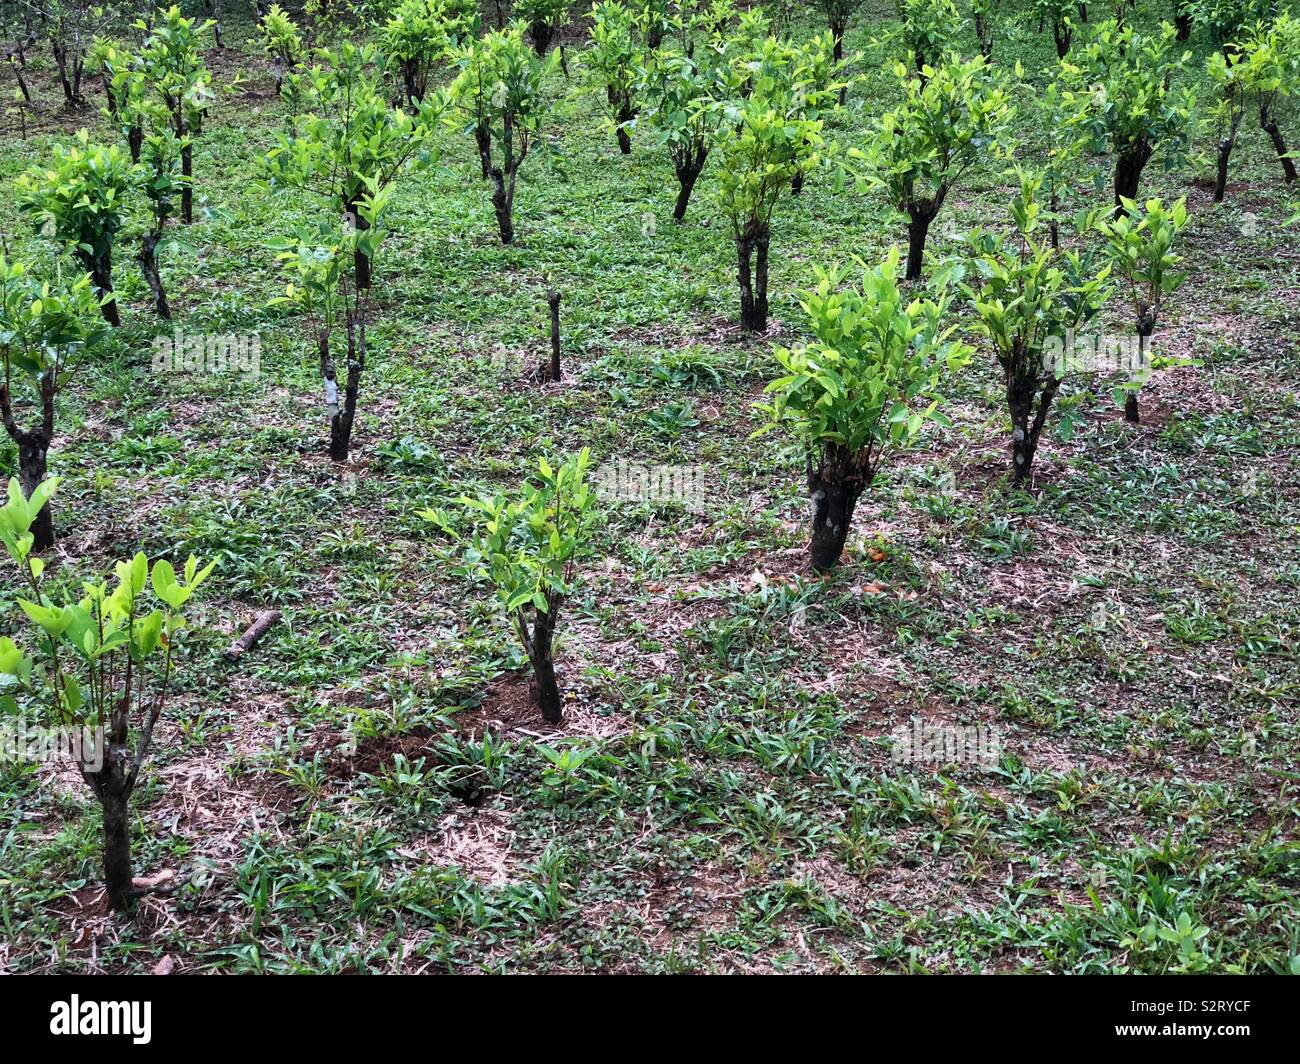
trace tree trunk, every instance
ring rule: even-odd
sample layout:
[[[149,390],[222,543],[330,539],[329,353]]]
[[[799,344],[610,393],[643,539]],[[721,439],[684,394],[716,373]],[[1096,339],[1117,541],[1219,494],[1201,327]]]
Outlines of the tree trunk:
[[[483,179],[490,178],[492,169],[491,156],[491,133],[490,126],[485,123],[480,123],[475,128],[474,134],[479,154]]]
[[[919,206],[913,206],[910,211],[908,228],[909,246],[905,280],[914,281],[921,279],[924,251],[929,230],[936,212]]]
[[[680,185],[673,215],[675,221],[680,222],[684,220],[690,197],[707,158],[707,148],[701,148],[687,158],[675,161],[675,171]]]
[[[1122,199],[1137,200],[1140,180],[1144,168],[1152,154],[1152,146],[1144,140],[1129,146],[1117,155],[1114,179],[1115,202],[1116,204],[1115,217],[1119,217],[1123,212]]]
[[[162,319],[170,321],[172,317],[165,290],[162,281],[157,256],[157,248],[162,233],[152,232],[144,234],[140,252],[137,259],[144,277],[151,291],[156,311]]]
[[[856,504],[865,485],[855,483],[838,462],[824,462],[816,471],[809,466],[808,485],[812,508],[812,529],[810,552],[812,567],[819,572],[829,572],[838,566],[849,531]]]
[[[753,333],[766,332],[768,317],[767,286],[769,234],[765,228],[754,226],[747,229],[737,241],[738,265],[738,278],[741,295],[741,322],[743,330]]]
[[[372,266],[370,258],[358,248],[354,253],[354,263],[355,283],[358,290],[364,292],[370,290],[372,283]],[[362,233],[370,228],[369,223],[361,215],[357,201],[353,200],[347,207],[350,223],[354,226],[357,233]]]
[[[534,699],[541,709],[544,722],[557,725],[562,720],[564,699],[556,677],[553,658],[553,640],[557,606],[553,606],[549,612],[536,611],[531,643],[531,662],[534,674],[532,693]]]
[[[25,433],[19,444],[19,482],[25,498],[29,498],[46,476],[49,441],[42,432]],[[41,551],[52,548],[55,541],[52,518],[51,505],[48,501],[36,518],[30,530],[34,538],[33,550]]]
[[[1287,147],[1279,127],[1272,116],[1271,109],[1268,104],[1261,104],[1260,111],[1260,123],[1263,130],[1271,139],[1276,153],[1284,171],[1284,180],[1289,186],[1295,182],[1297,173],[1294,160],[1288,157]]]
[[[359,387],[365,365],[365,326],[354,321],[348,321],[348,371],[342,407],[331,421],[330,459],[341,463],[348,459],[359,394]]]
[[[615,130],[621,153],[627,155],[631,153],[631,141],[625,125],[635,117],[635,110],[632,106],[630,98],[625,94],[620,98],[614,87],[610,84],[607,88],[607,96],[610,106],[615,109],[616,119],[616,126]]]
[[[32,97],[30,89],[22,72],[22,65],[16,60],[15,55],[11,53],[8,58],[12,69],[15,75],[19,89],[25,102],[30,105],[32,102]]]
[[[535,52],[540,57],[544,56],[550,44],[553,30],[549,24],[543,21],[536,21],[531,24],[529,32]]]
[[[186,139],[182,141],[181,156],[183,181],[182,186],[182,220],[185,225],[193,224],[193,198],[192,187],[193,165],[193,151],[192,142]]]
[[[1017,487],[1027,482],[1030,478],[1037,441],[1036,423],[1040,427],[1052,398],[1045,392],[1040,404],[1040,413],[1037,419],[1033,417],[1033,403],[1036,389],[1034,380],[1024,380],[1013,377],[1007,383],[1007,400],[1013,428],[1012,466],[1013,480]]]
[[[91,276],[94,289],[101,300],[101,313],[107,323],[116,328],[121,326],[120,313],[114,293],[111,274],[111,257],[109,253],[98,256],[85,252],[80,252],[78,256],[86,270]]]
[[[1126,396],[1125,401],[1125,421],[1134,424],[1140,424],[1138,393],[1130,391]]]
[[[975,12],[974,19],[974,26],[980,51],[985,59],[991,61],[993,53],[993,33],[984,15]]]
[[[493,167],[490,175],[494,186],[492,196],[492,200],[496,215],[500,236],[502,243],[507,245],[512,244],[514,234],[512,216],[512,204],[507,185],[506,176],[499,167]]]
[[[129,798],[120,764],[107,763],[100,774],[97,790],[101,805],[103,824],[103,868],[109,907],[115,911],[124,911],[129,907],[134,896],[130,833]]]
[[[846,25],[843,21],[830,20],[830,27],[833,38],[832,58],[837,68],[843,57],[843,41]],[[841,107],[845,106],[847,98],[847,84],[840,89],[839,96],[839,103]]]
[[[1137,326],[1137,332],[1139,348],[1139,367],[1146,370],[1147,364],[1146,355],[1149,337],[1155,332],[1157,314],[1155,308],[1147,307],[1144,302],[1141,307],[1141,312]],[[1132,424],[1140,424],[1138,389],[1127,392],[1125,399],[1125,421]]]
[[[66,109],[73,109],[81,103],[77,86],[74,85],[69,67],[69,56],[66,46],[56,38],[52,38],[51,42],[53,55],[56,61],[56,66],[61,87],[65,97],[64,105]]]
[[[1219,141],[1218,152],[1218,171],[1214,180],[1214,202],[1223,203],[1223,197],[1227,192],[1227,162],[1232,154],[1232,145],[1236,137],[1226,137]]]
[[[1058,58],[1063,59],[1067,56],[1070,50],[1072,39],[1072,29],[1066,22],[1056,20],[1053,24],[1053,35]]]

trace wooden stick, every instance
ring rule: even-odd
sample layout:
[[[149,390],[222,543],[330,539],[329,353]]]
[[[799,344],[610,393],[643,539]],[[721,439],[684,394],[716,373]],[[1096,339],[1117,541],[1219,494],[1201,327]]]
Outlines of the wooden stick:
[[[547,300],[550,308],[551,324],[551,353],[550,380],[558,382],[561,378],[561,346],[559,308],[561,296],[558,291],[552,290],[547,293]]]
[[[281,613],[277,608],[260,612],[252,623],[240,637],[232,643],[226,652],[226,657],[230,660],[235,660],[242,656],[245,652],[255,646],[260,639],[281,617]]]

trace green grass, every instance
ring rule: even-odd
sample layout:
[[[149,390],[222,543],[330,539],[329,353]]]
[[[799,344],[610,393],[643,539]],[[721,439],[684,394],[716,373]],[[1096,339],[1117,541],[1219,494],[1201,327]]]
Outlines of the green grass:
[[[1102,384],[1072,383],[1040,453],[1035,491],[1010,493],[1004,396],[987,350],[953,383],[954,423],[888,464],[858,512],[847,567],[825,583],[807,576],[800,455],[779,435],[753,440],[755,398],[777,368],[769,350],[802,335],[797,296],[817,264],[878,256],[905,231],[878,195],[836,191],[825,174],[778,208],[773,235],[773,336],[751,341],[738,333],[733,253],[707,168],[683,226],[672,224],[673,173],[640,135],[624,159],[591,97],[555,75],[550,157],[526,162],[517,203],[517,246],[501,248],[470,140],[445,133],[439,166],[403,178],[377,265],[379,303],[351,463],[332,465],[311,344],[295,318],[269,303],[281,288],[268,242],[314,216],[310,202],[264,195],[252,181],[285,116],[242,23],[211,64],[226,85],[195,155],[197,222],[163,261],[172,302],[185,329],[261,335],[260,376],[199,378],[150,372],[156,323],[130,253],[142,220],[124,232],[117,274],[126,325],[110,351],[74,384],[60,410],[57,578],[71,584],[135,550],[220,557],[135,816],[137,874],[173,869],[180,889],[122,921],[95,912],[98,814],[72,776],[28,765],[0,766],[0,965],[12,971],[145,971],[169,954],[183,971],[1300,971],[1297,658],[1300,258],[1277,162],[1248,120],[1224,206],[1210,204],[1207,163],[1144,176],[1144,193],[1189,197],[1188,281],[1156,339],[1201,364],[1162,372],[1142,393],[1150,423],[1126,427]],[[571,706],[559,733],[521,712],[520,654],[491,600],[415,512],[523,478],[537,460],[588,446],[595,459],[702,465],[713,479],[714,510],[609,503],[583,587],[563,618],[560,663]],[[889,732],[911,720],[996,726],[1004,746],[996,767],[893,764]],[[11,180],[78,124],[53,112],[23,141],[10,118],[0,150],[0,229],[11,253],[53,269],[53,253],[13,212]],[[851,145],[892,98],[878,3],[850,34],[866,72],[832,134]],[[957,250],[968,227],[1005,225],[1009,177],[980,171],[946,205],[932,236],[931,265]],[[996,57],[1042,87],[1055,60],[1049,34],[1006,18]],[[568,381],[542,390],[521,375],[547,352],[547,286],[562,290]],[[237,665],[220,653],[258,608],[282,608],[283,621]],[[1101,201],[1107,159],[1081,165],[1072,207]],[[484,736],[454,721],[496,713],[513,725]],[[1026,90],[1018,123],[1032,162],[1036,119]],[[9,579],[0,584],[5,626],[17,627]],[[586,756],[576,768],[553,764],[567,748]],[[48,70],[36,70],[43,99],[56,100]]]

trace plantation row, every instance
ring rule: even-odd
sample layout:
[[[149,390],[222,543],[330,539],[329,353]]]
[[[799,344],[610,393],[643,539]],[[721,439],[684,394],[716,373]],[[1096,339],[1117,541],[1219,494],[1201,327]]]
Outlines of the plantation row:
[[[1035,99],[1050,139],[1033,154],[1017,145],[1021,72],[998,66],[993,5],[972,6],[979,52],[964,58],[968,27],[950,0],[902,0],[894,39],[899,103],[877,117],[862,144],[841,144],[830,134],[859,78],[842,38],[858,4],[826,1],[827,31],[791,40],[792,6],[739,13],[730,5],[593,4],[590,41],[572,72],[557,30],[569,8],[547,0],[515,4],[516,22],[485,31],[476,3],[403,0],[367,42],[309,46],[284,10],[259,8],[261,32],[286,109],[286,128],[260,165],[266,191],[319,203],[319,221],[276,244],[286,286],[274,300],[297,311],[316,349],[330,424],[330,458],[346,461],[362,395],[373,294],[384,286],[380,253],[393,203],[419,170],[434,165],[444,129],[473,140],[502,243],[515,241],[514,197],[528,161],[547,149],[543,133],[557,68],[602,98],[619,150],[668,152],[678,183],[673,217],[686,225],[692,194],[707,165],[716,170],[717,200],[735,247],[742,328],[762,334],[768,326],[768,265],[782,201],[815,179],[884,196],[906,221],[908,247],[871,266],[823,268],[803,301],[811,341],[773,352],[782,370],[760,407],[766,430],[785,430],[804,444],[811,511],[810,566],[823,573],[839,564],[856,507],[887,455],[914,443],[929,420],[944,424],[944,386],[978,351],[958,334],[958,307],[970,309],[979,346],[996,357],[1005,381],[1015,484],[1027,482],[1050,410],[1067,371],[1076,337],[1115,299],[1127,304],[1137,353],[1115,382],[1130,422],[1139,420],[1139,392],[1153,366],[1147,344],[1183,278],[1177,244],[1188,217],[1185,203],[1140,198],[1142,172],[1155,157],[1170,167],[1186,160],[1203,123],[1218,128],[1216,201],[1225,197],[1231,156],[1246,112],[1253,109],[1278,152],[1284,181],[1295,178],[1277,114],[1300,90],[1300,21],[1270,6],[1182,4],[1179,21],[1145,34],[1120,17],[1085,25],[1072,4],[1036,5],[1062,56],[1057,80]],[[200,51],[215,28],[170,8],[136,24],[139,45],[104,37],[59,67],[75,103],[84,61],[102,73],[107,113],[122,143],[94,144],[85,130],[18,181],[18,203],[35,228],[80,265],[75,277],[44,278],[22,263],[0,258],[0,347],[4,360],[3,418],[20,458],[0,519],[0,535],[29,592],[20,607],[38,631],[33,653],[0,638],[0,674],[34,702],[60,723],[106,729],[107,758],[81,772],[104,811],[104,873],[113,907],[133,899],[128,809],[169,690],[185,604],[213,570],[192,558],[182,569],[140,556],[118,565],[116,585],[88,584],[82,599],[58,603],[44,590],[42,553],[54,544],[48,460],[59,390],[122,321],[113,282],[119,235],[132,211],[150,219],[135,255],[160,319],[173,316],[158,260],[170,226],[193,222],[194,145],[216,100]],[[464,512],[423,512],[492,583],[533,668],[535,699],[546,722],[560,721],[564,702],[552,652],[564,605],[574,591],[597,519],[586,450],[554,465],[545,461],[514,495],[464,500]],[[1007,224],[971,235],[967,254],[924,275],[927,234],[954,192],[979,168],[1016,176]],[[1086,152],[1113,155],[1113,197],[1067,216],[1062,204]],[[1177,41],[1195,31],[1217,45],[1201,80]],[[539,378],[562,376],[558,325],[553,325],[553,356]]]

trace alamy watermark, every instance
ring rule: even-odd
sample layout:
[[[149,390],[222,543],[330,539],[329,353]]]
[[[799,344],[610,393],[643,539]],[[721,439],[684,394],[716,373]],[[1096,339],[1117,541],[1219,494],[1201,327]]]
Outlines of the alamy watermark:
[[[946,764],[970,764],[984,771],[991,771],[997,767],[1003,750],[1000,730],[990,725],[932,725],[915,716],[908,725],[900,725],[889,734],[893,743],[892,760],[895,765]]]
[[[1098,332],[1076,333],[1070,329],[1064,337],[1048,337],[1044,344],[1044,365],[1060,378],[1072,373],[1118,374],[1133,378],[1148,374],[1152,367],[1153,345],[1150,338],[1143,340],[1132,333],[1118,336]]]
[[[703,467],[688,465],[659,465],[649,466],[618,459],[598,467],[591,480],[599,493],[611,499],[638,502],[674,502],[693,512],[705,512],[707,500],[704,471]]]
[[[0,764],[26,762],[56,762],[66,758],[78,763],[87,771],[96,772],[104,767],[105,738],[102,726],[94,728],[50,728],[31,725],[21,716],[0,721]]]
[[[238,333],[212,334],[188,332],[177,326],[171,337],[163,336],[156,337],[153,342],[152,368],[155,373],[217,374],[234,373],[252,377],[260,374],[261,339],[258,333]]]

